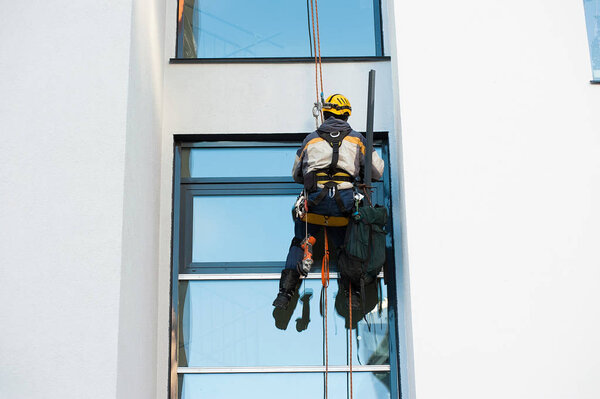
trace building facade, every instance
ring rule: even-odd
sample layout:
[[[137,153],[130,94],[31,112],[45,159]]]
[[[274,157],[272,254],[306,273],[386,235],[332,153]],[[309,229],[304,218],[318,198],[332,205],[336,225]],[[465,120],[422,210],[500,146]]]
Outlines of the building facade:
[[[318,278],[307,280],[285,330],[269,309],[277,287],[275,275],[291,237],[291,220],[285,212],[297,189],[283,177],[290,152],[314,128],[315,70],[309,2],[286,5],[258,1],[226,9],[223,2],[153,0],[71,4],[61,0],[43,4],[7,3],[0,18],[2,159],[0,190],[1,259],[0,276],[0,398],[115,398],[233,397],[234,393],[297,396],[322,392],[321,325]],[[356,1],[341,5],[319,1],[324,93],[341,92],[353,102],[352,127],[365,131],[368,71],[376,70],[375,115],[376,146],[387,162],[387,173],[376,195],[391,211],[388,251],[393,266],[374,312],[349,338],[343,314],[335,308],[336,282],[331,283],[328,333],[331,340],[330,396],[348,394],[348,349],[353,348],[355,397],[454,398],[598,398],[600,316],[598,303],[600,215],[597,211],[600,95],[596,84],[597,31],[589,2],[534,1],[448,2]],[[288,340],[294,351],[278,357]],[[268,224],[258,215],[273,212]],[[230,159],[224,166],[209,159]],[[261,245],[245,243],[259,237]]]

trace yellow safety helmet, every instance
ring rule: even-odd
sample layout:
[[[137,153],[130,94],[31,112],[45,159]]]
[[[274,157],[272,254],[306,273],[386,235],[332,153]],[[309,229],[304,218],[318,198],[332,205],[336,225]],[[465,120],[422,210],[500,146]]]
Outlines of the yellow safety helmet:
[[[323,111],[332,113],[338,115],[346,115],[350,116],[352,108],[350,103],[348,99],[344,96],[340,94],[333,94],[327,98],[323,105]]]

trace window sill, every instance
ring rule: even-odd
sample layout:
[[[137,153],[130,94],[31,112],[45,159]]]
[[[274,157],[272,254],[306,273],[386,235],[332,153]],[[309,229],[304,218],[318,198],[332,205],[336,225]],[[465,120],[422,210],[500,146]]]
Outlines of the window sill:
[[[600,84],[600,80],[592,80],[591,79],[590,84]]]
[[[314,63],[315,61],[314,57],[267,57],[263,58],[171,58],[169,62],[171,64],[200,64],[223,63],[265,63],[269,64],[274,63]],[[365,56],[363,57],[322,57],[321,60],[324,63],[364,62],[370,62],[391,61],[391,56]]]

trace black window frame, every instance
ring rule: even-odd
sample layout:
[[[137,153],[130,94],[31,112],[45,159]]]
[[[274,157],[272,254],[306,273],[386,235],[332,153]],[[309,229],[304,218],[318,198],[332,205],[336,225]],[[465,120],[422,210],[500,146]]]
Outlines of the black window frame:
[[[285,262],[238,262],[229,264],[225,267],[207,262],[203,265],[194,265],[191,261],[191,236],[190,232],[192,212],[187,213],[185,219],[181,218],[183,209],[192,209],[189,202],[195,194],[208,195],[233,194],[298,194],[302,187],[294,182],[291,177],[198,178],[182,177],[182,149],[200,147],[240,147],[240,143],[244,143],[243,147],[299,146],[307,133],[297,134],[227,134],[225,142],[222,135],[174,135],[173,204],[172,222],[173,230],[171,246],[172,252],[171,274],[170,331],[170,352],[168,388],[169,398],[177,398],[180,378],[176,365],[178,348],[179,286],[179,274],[203,274],[262,273],[280,272]],[[388,309],[388,318],[389,334],[391,397],[400,396],[400,335],[398,319],[396,280],[397,267],[394,252],[391,180],[388,132],[375,132],[374,145],[382,145],[382,152],[386,167],[381,182],[374,182],[376,194],[373,201],[385,204],[390,213],[388,225],[387,268],[384,278],[387,288],[389,304]],[[180,245],[182,238],[185,244]],[[188,254],[185,249],[190,249]]]
[[[315,57],[256,57],[234,58],[187,58],[179,57],[179,49],[181,45],[179,37],[179,21],[180,3],[178,0],[175,18],[176,33],[175,38],[175,54],[169,61],[170,64],[193,64],[198,63],[202,64],[219,63],[315,63]],[[373,21],[374,25],[375,37],[375,43],[376,55],[372,56],[349,56],[321,57],[321,61],[325,63],[346,62],[362,62],[385,61],[390,61],[391,57],[386,55],[384,43],[383,16],[382,0],[372,0],[376,10]]]

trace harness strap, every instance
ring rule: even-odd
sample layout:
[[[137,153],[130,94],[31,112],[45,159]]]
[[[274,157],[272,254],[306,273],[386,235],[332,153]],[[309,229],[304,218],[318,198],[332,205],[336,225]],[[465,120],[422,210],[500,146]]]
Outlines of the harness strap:
[[[328,168],[331,174],[333,174],[337,166],[339,158],[339,150],[345,137],[350,133],[350,131],[342,132],[325,132],[317,130],[318,135],[327,142],[332,148],[332,159],[331,163]]]
[[[335,170],[336,167],[339,159],[339,149],[341,145],[342,141],[341,140],[333,143],[330,143],[332,147],[333,151],[332,157],[332,161],[329,167],[330,172],[331,171]]]
[[[327,195],[329,187],[328,186],[329,183],[326,183],[321,191],[314,200],[308,199],[307,197],[307,200],[308,204],[312,207],[317,206]]]
[[[333,172],[329,171],[320,170],[315,172],[315,177],[318,184],[324,184],[330,181],[332,181],[338,184],[345,182],[354,182],[354,178],[349,174],[344,171],[339,170]]]
[[[311,207],[316,206],[327,196],[330,189],[335,189],[334,198],[338,207],[342,213],[350,213],[352,208],[347,209],[344,205],[338,190],[337,185],[334,181],[330,181],[325,183],[323,188],[314,200],[308,200],[308,203]]]
[[[338,227],[347,226],[349,222],[349,217],[337,216],[331,216],[323,215],[312,213],[307,213],[301,220],[312,224],[325,226]]]
[[[349,209],[345,208],[345,207],[342,200],[340,195],[339,194],[339,190],[336,189],[335,191],[334,198],[337,204],[339,209],[344,213],[349,213],[351,212],[351,208]]]

